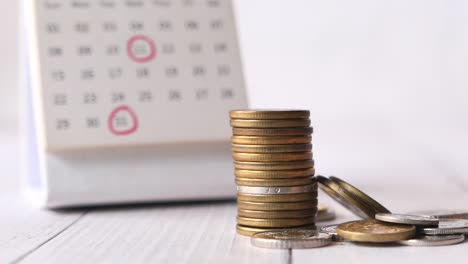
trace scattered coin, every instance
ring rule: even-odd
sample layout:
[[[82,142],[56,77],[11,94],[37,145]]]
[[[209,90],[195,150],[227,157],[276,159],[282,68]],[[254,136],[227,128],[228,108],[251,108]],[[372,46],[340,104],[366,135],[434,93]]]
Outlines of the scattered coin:
[[[234,135],[251,136],[266,136],[264,137],[273,136],[286,136],[301,135],[299,136],[307,135],[311,135],[313,132],[313,128],[309,127],[305,127],[283,128],[271,128],[265,129],[259,128],[261,129],[253,128],[238,128],[234,127],[232,130]]]
[[[269,219],[294,218],[315,217],[317,211],[315,209],[311,209],[292,211],[268,211],[248,210],[238,209],[238,215],[242,217],[255,218]]]
[[[285,187],[290,186],[309,185],[315,183],[316,181],[313,177],[303,178],[280,179],[261,179],[241,178],[237,178],[237,176],[235,180],[237,185],[247,186],[270,187],[278,187],[276,186]]]
[[[397,243],[404,245],[413,246],[442,246],[455,244],[463,242],[465,238],[465,235],[461,234],[459,235],[435,236],[424,236],[412,239],[399,241]]]
[[[250,218],[238,216],[237,218],[237,222],[239,225],[255,227],[279,228],[300,226],[314,224],[315,222],[315,217],[294,218],[274,219],[270,219]]]
[[[283,161],[296,161],[309,160],[313,158],[312,152],[307,152],[285,153],[249,153],[233,152],[232,155],[233,159],[239,161],[245,161],[250,162],[248,161],[260,162],[264,161],[268,162]]]
[[[468,210],[453,210],[442,209],[438,210],[434,210],[422,211],[414,212],[411,214],[419,215],[432,216],[439,219],[464,219],[468,220]]]
[[[301,127],[309,127],[312,122],[308,119],[286,119],[264,120],[255,120],[251,119],[247,120],[239,119],[231,119],[230,123],[232,127],[249,128],[278,128]]]
[[[299,227],[289,228],[263,228],[249,227],[245,226],[237,225],[237,232],[242,235],[248,236],[252,236],[257,233],[269,231],[273,231],[288,230],[292,229],[311,230],[316,230],[316,226],[314,225],[308,225]]]
[[[294,202],[279,202],[273,203],[257,202],[253,202],[237,200],[238,208],[241,209],[250,210],[273,211],[291,211],[297,210],[312,209],[312,208],[316,209],[317,205],[317,200],[310,201]]]
[[[292,248],[297,249],[314,248],[326,246],[331,243],[331,238],[328,234],[320,233],[314,230],[298,230],[292,229],[290,230],[276,231],[272,231],[264,232],[256,234],[252,237],[251,242],[254,246],[265,248],[284,249],[290,249]]]
[[[304,169],[314,168],[314,160],[306,160],[304,161],[300,161],[278,162],[252,162],[234,161],[235,168],[243,170],[257,170],[262,171],[260,170],[273,171],[289,170]]]
[[[317,192],[315,191],[310,191],[312,192],[294,194],[274,195],[264,195],[250,194],[238,193],[238,197],[237,195],[239,201],[262,202],[272,203],[281,202],[294,202],[311,201],[315,201],[317,198]]]
[[[246,186],[238,185],[236,190],[240,193],[251,194],[265,194],[263,195],[270,194],[296,194],[305,193],[318,190],[317,189],[317,185],[315,182],[314,184],[298,186],[282,187],[258,187]]]
[[[357,188],[350,184],[336,177],[332,176],[328,178],[337,184],[348,192],[349,194],[357,199],[362,201],[372,208],[374,212],[381,213],[391,213],[389,210],[379,203],[363,192]]]
[[[315,168],[305,168],[307,169],[293,170],[289,170],[267,171],[245,170],[235,169],[235,176],[241,178],[267,179],[274,179],[304,177],[312,177],[315,173]]]
[[[235,119],[307,119],[310,115],[310,111],[304,110],[234,110],[230,112],[230,118]]]
[[[468,220],[462,219],[444,219],[439,221],[439,223],[438,227],[431,227],[421,228],[420,232],[427,235],[441,235],[462,234],[468,234]]]
[[[394,242],[402,240],[406,240],[414,237],[416,232],[416,227],[412,225],[393,224],[382,222],[372,219],[366,220],[354,221],[341,224],[337,227],[337,234],[344,238],[351,241],[360,242],[370,242],[379,243],[390,242]]]
[[[366,204],[361,201],[356,199],[350,195],[347,191],[340,187],[339,185],[325,177],[321,176],[316,176],[317,180],[320,184],[319,183],[319,188],[326,193],[333,199],[358,216],[365,219],[369,218],[373,218],[376,213],[370,206]]]
[[[380,214],[376,214],[375,218],[378,220],[391,223],[406,224],[410,225],[425,226],[436,226],[439,224],[439,220],[433,217],[426,216],[422,216],[403,214],[396,214],[382,213],[378,213]]]
[[[298,144],[276,145],[250,145],[232,144],[232,152],[253,153],[279,153],[281,154],[297,152],[310,152],[312,149],[312,144]]]
[[[294,144],[309,144],[313,138],[309,135],[303,136],[272,136],[268,137],[262,136],[233,136],[230,141],[235,144],[259,145],[271,145]]]
[[[321,210],[320,205],[318,207],[318,212],[316,217],[316,221],[319,222],[321,222],[333,220],[336,218],[336,214],[334,209],[330,208],[326,208],[325,210]]]
[[[338,235],[337,230],[338,225],[334,224],[336,225],[330,225],[324,226],[320,228],[320,232],[323,233],[329,234],[334,242],[341,242],[346,241],[345,239]]]

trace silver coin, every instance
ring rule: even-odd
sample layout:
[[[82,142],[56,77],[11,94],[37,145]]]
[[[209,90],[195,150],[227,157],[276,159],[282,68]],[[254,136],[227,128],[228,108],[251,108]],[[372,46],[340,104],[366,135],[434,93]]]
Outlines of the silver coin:
[[[342,242],[346,240],[343,237],[339,236],[336,230],[338,226],[339,225],[328,225],[320,228],[320,232],[323,233],[325,233],[331,236],[332,241],[337,242]]]
[[[315,230],[293,229],[287,229],[289,230],[263,232],[255,234],[251,239],[251,243],[255,246],[264,248],[281,249],[295,249],[314,248],[321,247],[329,245],[332,241],[331,236],[327,234],[323,233],[319,233]]]
[[[336,214],[334,209],[328,208],[327,209],[327,210],[323,212],[319,211],[318,212],[316,216],[316,220],[317,222],[321,222],[333,220],[336,218]]]
[[[285,194],[291,194],[306,193],[314,191],[318,190],[317,189],[317,184],[315,183],[313,184],[300,186],[284,187],[262,187],[244,186],[238,185],[236,190],[240,193],[253,194],[265,195],[278,194],[278,195]]]
[[[424,236],[417,238],[406,240],[396,242],[403,245],[414,246],[438,246],[451,245],[463,242],[465,238],[465,235],[461,234],[459,235],[435,236]]]
[[[411,225],[428,226],[437,226],[439,222],[439,220],[433,217],[429,216],[416,215],[402,214],[380,213],[377,213],[379,214],[376,214],[375,219],[385,222],[403,224]]]
[[[429,235],[440,235],[461,234],[468,234],[468,220],[462,219],[443,219],[445,220],[440,220],[439,223],[438,227],[431,228],[429,227],[424,228],[420,229],[420,233],[421,233]]]
[[[429,216],[432,216],[439,219],[464,219],[468,220],[468,210],[452,210],[443,209],[439,210],[435,210],[419,211],[413,213],[413,214]]]

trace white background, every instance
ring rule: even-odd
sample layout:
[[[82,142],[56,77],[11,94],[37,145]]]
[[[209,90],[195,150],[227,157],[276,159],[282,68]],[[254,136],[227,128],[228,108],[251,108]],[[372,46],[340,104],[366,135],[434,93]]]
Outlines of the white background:
[[[468,148],[468,30],[468,2],[461,0],[354,0],[236,0],[242,51],[251,106],[274,108],[306,108],[311,110],[314,127],[314,153],[319,172],[360,180],[375,180],[390,182],[394,175],[423,176],[422,184],[439,174],[468,174],[467,152]],[[18,47],[17,36],[17,1],[0,0],[0,54],[0,131],[16,131]],[[428,173],[424,169],[427,164],[421,163],[421,152],[429,159],[458,169]],[[0,162],[7,162],[9,157],[0,157]]]

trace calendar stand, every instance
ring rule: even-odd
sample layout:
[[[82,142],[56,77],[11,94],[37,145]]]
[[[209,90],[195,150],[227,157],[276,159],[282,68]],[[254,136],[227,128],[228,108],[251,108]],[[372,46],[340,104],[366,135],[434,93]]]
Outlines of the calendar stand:
[[[229,109],[247,108],[247,103],[231,0],[95,0],[23,0],[24,22],[23,56],[24,86],[22,100],[22,127],[24,171],[28,193],[42,206],[53,208],[95,205],[216,199],[234,198],[235,192],[230,146]]]

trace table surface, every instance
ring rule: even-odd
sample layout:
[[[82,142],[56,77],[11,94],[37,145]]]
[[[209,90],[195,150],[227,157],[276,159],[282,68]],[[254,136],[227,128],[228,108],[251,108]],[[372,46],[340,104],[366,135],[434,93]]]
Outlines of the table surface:
[[[452,246],[436,247],[413,247],[390,245],[366,245],[350,243],[337,243],[325,248],[297,250],[277,250],[256,248],[251,245],[248,237],[237,235],[235,229],[236,202],[221,202],[178,204],[167,204],[51,211],[35,208],[19,193],[18,174],[18,141],[15,135],[0,135],[0,168],[3,172],[0,188],[0,263],[267,263],[314,263],[318,261],[329,263],[345,262],[350,263],[437,263],[462,260],[468,257],[468,242]],[[420,155],[422,159],[419,168],[425,167],[420,176],[395,174],[392,179],[385,181],[379,178],[359,182],[359,186],[395,212],[408,212],[414,210],[437,209],[459,209],[468,208],[468,187],[464,178],[452,167],[443,167],[447,163],[424,159],[425,155]],[[357,218],[322,194],[320,194],[320,201],[336,209],[338,217],[333,221],[318,224],[323,225],[356,219]]]

